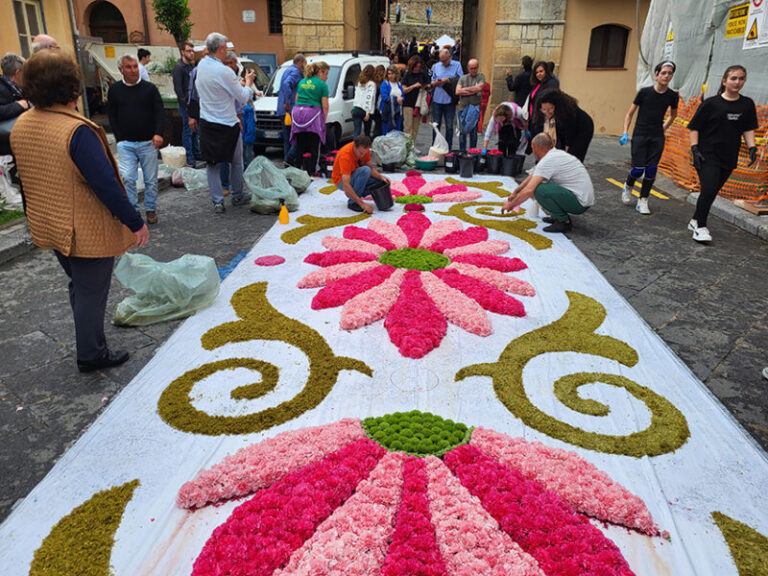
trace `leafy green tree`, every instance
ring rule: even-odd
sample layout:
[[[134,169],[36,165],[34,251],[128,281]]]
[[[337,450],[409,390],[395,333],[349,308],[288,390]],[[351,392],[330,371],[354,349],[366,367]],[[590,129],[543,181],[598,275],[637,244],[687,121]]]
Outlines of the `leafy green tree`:
[[[155,15],[155,21],[158,25],[158,29],[167,31],[172,35],[179,46],[190,37],[191,31],[193,24],[190,19],[191,11],[188,6],[188,0],[152,0],[152,5]]]

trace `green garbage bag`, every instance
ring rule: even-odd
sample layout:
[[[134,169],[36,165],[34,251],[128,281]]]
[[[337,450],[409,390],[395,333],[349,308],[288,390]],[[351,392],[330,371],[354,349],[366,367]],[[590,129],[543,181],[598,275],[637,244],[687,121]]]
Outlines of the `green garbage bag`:
[[[282,169],[282,172],[288,181],[298,194],[304,193],[311,183],[311,179],[307,172],[303,170],[290,166]]]
[[[269,159],[263,156],[257,156],[249,165],[244,174],[245,185],[251,194],[250,210],[262,214],[279,213],[282,199],[289,211],[295,211],[299,208],[298,194],[286,177],[281,169],[277,168]]]
[[[220,282],[218,271],[214,259],[206,256],[188,254],[170,262],[165,263],[159,262],[146,255],[128,253],[121,257],[115,269],[115,275],[124,287],[133,290],[135,294],[126,298],[118,304],[114,315],[113,324],[120,326],[144,326],[170,320],[188,317],[210,305],[218,294]]]

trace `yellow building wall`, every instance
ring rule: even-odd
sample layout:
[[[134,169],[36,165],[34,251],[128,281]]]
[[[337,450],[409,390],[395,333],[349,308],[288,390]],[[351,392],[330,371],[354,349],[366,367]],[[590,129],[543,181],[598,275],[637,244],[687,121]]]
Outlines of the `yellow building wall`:
[[[621,135],[624,117],[636,93],[636,71],[638,59],[638,34],[642,34],[642,30],[651,0],[640,0],[639,24],[636,20],[636,2],[632,0],[568,0],[567,4],[562,56],[556,70],[562,89],[579,100],[580,106],[591,115],[594,121],[596,134]],[[595,27],[605,24],[616,24],[629,28],[624,69],[597,70],[586,69],[591,31]]]
[[[42,0],[42,9],[45,32],[55,38],[62,49],[74,55],[74,43],[70,17],[66,1],[57,0]],[[22,53],[18,35],[18,31],[13,9],[13,4],[11,0],[0,0],[0,4],[4,17],[0,19],[0,55],[7,52]]]

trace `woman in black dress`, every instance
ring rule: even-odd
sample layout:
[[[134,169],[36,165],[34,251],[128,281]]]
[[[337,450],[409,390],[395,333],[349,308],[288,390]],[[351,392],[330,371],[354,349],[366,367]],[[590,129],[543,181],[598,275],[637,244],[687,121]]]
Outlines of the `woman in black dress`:
[[[594,132],[594,124],[592,118],[578,106],[578,101],[571,96],[559,90],[548,90],[541,94],[537,100],[538,104],[534,114],[533,124],[536,128],[536,132],[546,132],[554,141],[556,148],[564,150],[583,162]]]
[[[697,110],[688,125],[693,163],[699,177],[701,190],[693,217],[688,224],[688,228],[697,242],[708,242],[712,239],[707,227],[707,217],[717,195],[737,165],[742,134],[748,148],[750,166],[756,162],[757,154],[754,131],[758,126],[754,100],[740,94],[746,80],[746,69],[738,64],[727,68],[722,78],[718,94],[705,100]]]

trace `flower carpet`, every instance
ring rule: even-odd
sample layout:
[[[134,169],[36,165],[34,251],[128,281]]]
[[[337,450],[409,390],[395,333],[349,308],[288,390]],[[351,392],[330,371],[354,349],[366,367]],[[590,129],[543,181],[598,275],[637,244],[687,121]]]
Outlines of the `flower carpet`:
[[[521,211],[501,216],[499,206],[514,182],[503,177],[476,177],[471,181],[411,173],[393,176],[394,208],[369,215],[348,212],[343,194],[314,181],[288,225],[275,224],[228,275],[213,306],[186,320],[138,375],[0,527],[0,563],[3,575],[384,575],[621,575],[768,575],[768,459],[722,407],[564,235],[543,235],[541,221]]]

